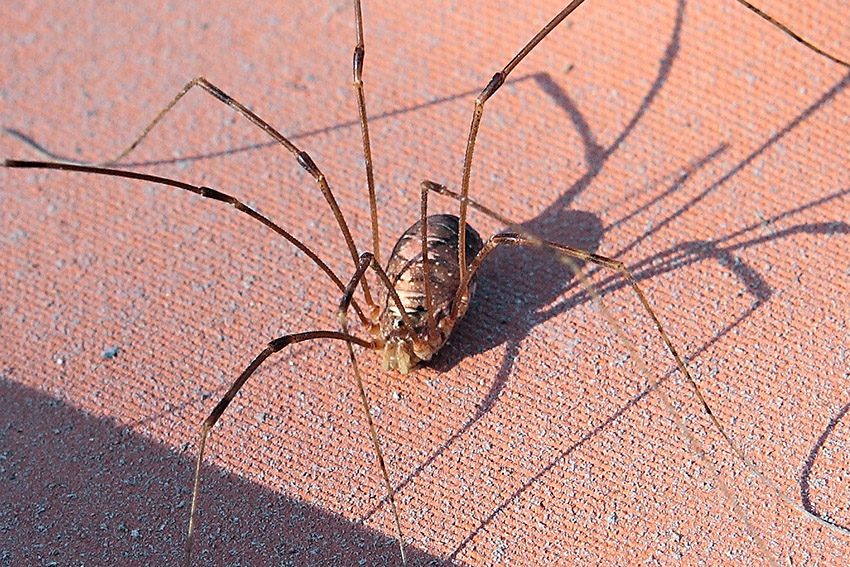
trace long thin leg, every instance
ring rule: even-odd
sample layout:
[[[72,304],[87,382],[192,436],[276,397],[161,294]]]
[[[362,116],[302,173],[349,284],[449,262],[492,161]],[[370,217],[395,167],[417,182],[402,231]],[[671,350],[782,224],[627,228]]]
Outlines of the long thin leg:
[[[541,41],[579,6],[585,0],[573,0],[564,8],[531,39],[509,62],[502,70],[496,73],[475,100],[473,114],[465,153],[461,184],[459,236],[459,253],[461,280],[466,271],[465,250],[465,231],[468,203],[469,187],[474,149],[485,104],[504,83],[510,73]],[[735,0],[740,4],[806,47],[840,65],[850,68],[849,63],[826,52],[803,38],[781,22],[744,0]]]
[[[372,251],[379,265],[380,263],[380,246],[378,228],[378,221],[372,158],[365,99],[364,86],[362,76],[365,54],[365,50],[361,4],[360,0],[354,0],[356,35],[356,45],[353,56],[353,70],[354,84],[357,100],[361,129],[361,133],[369,199],[372,236]]]
[[[377,274],[381,282],[396,305],[402,318],[403,324],[412,337],[417,337],[412,322],[389,278],[372,253],[363,253],[360,257],[358,268],[348,284],[339,305],[337,314],[343,334],[348,334],[347,311],[352,301],[354,290],[369,268],[373,269]],[[367,420],[369,427],[369,434],[374,446],[377,461],[381,470],[393,516],[403,565],[407,565],[403,534],[395,499],[395,493],[390,480],[383,453],[371,415],[371,409],[353,349],[352,343],[348,343],[348,349],[356,384]],[[423,183],[422,188],[423,199],[422,206],[423,227],[427,209],[426,205],[429,186]],[[372,348],[380,348],[380,342]]]
[[[511,60],[502,70],[496,73],[475,100],[473,116],[468,135],[468,139],[465,153],[462,177],[459,219],[459,250],[458,254],[460,269],[460,279],[463,280],[467,270],[465,240],[469,187],[473,154],[485,103],[502,85],[511,71],[554,29],[585,0],[574,0],[563,9],[530,40]]]
[[[850,69],[850,63],[829,53],[808,41],[784,24],[745,0],[735,0],[740,4],[760,17],[776,27],[793,39],[819,55],[824,57],[846,68]]]
[[[328,339],[341,340],[349,344],[355,343],[366,348],[375,348],[375,344],[371,341],[364,340],[346,333],[334,331],[311,331],[286,335],[271,341],[266,347],[242,372],[202,424],[198,442],[198,450],[186,542],[185,567],[189,567],[191,562],[191,553],[195,528],[195,517],[200,486],[201,469],[207,436],[212,428],[220,418],[235,396],[260,365],[271,355],[290,345],[311,340],[322,339]]]
[[[342,282],[324,261],[310,248],[300,240],[260,213],[230,195],[205,186],[197,186],[176,180],[159,176],[137,172],[96,166],[72,164],[68,163],[15,160],[3,160],[3,167],[16,168],[49,169],[97,174],[151,182],[173,187],[194,193],[203,197],[227,203],[268,227],[275,232],[282,236],[306,255],[328,276],[341,291],[345,292],[345,287]],[[361,308],[352,300],[352,305],[363,325],[367,328],[371,326],[369,321],[363,313]]]
[[[356,385],[368,424],[370,438],[373,444],[377,461],[381,471],[391,509],[393,515],[402,563],[406,566],[406,555],[402,530],[395,500],[395,495],[377,433],[371,414],[371,409],[354,352],[352,344],[348,342],[348,350]],[[367,269],[371,266],[380,274],[384,274],[382,280],[394,296],[400,311],[405,321],[412,331],[412,327],[399,298],[390,284],[388,279],[372,254],[364,253],[360,258],[359,266],[349,283],[340,302],[337,313],[339,323],[344,334],[348,334],[347,311],[359,279],[362,279]]]
[[[355,266],[357,265],[359,255],[347,224],[325,176],[307,152],[300,149],[276,129],[248,108],[203,77],[196,77],[187,83],[177,94],[157,115],[131,144],[113,159],[97,164],[78,164],[105,166],[114,165],[134,150],[164,117],[192,88],[196,86],[243,116],[280,144],[295,157],[299,165],[313,177],[330,207],[345,240]],[[369,291],[368,284],[365,279],[361,282],[366,302],[374,311],[375,304]]]

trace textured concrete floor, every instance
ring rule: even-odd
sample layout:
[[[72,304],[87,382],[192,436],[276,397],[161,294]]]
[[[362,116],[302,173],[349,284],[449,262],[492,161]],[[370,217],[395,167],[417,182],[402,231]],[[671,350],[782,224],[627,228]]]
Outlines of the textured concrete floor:
[[[466,565],[840,565],[850,539],[805,518],[789,502],[850,528],[847,296],[850,291],[850,73],[805,49],[730,0],[646,3],[590,0],[518,67],[487,107],[473,173],[472,196],[538,234],[621,259],[633,270],[730,435],[765,477],[754,476],[712,428],[633,295],[620,279],[592,268],[589,277],[649,370],[645,372],[570,272],[537,251],[502,250],[483,266],[477,301],[437,362],[406,377],[380,372],[376,354],[360,355],[413,562]],[[0,565],[175,565],[182,555],[197,427],[235,376],[269,339],[289,332],[334,328],[339,292],[302,255],[262,226],[224,205],[150,184],[74,174],[0,171]],[[350,71],[355,28],[348,2],[136,4],[132,7],[35,2],[0,7],[0,122],[62,158],[99,161],[123,148],[191,77],[203,74],[307,149],[328,176],[361,247],[369,242],[360,136]],[[318,342],[293,348],[263,365],[214,432],[204,471],[196,565],[397,565],[392,523],[341,344]],[[418,212],[418,181],[425,177],[457,187],[473,98],[486,82],[561,6],[551,0],[495,7],[493,2],[431,2],[402,10],[394,1],[364,5],[367,51],[365,77],[378,185],[383,255]],[[353,267],[326,206],[306,173],[264,134],[204,93],[193,91],[125,162],[134,168],[232,192],[304,239],[346,280]],[[761,6],[829,50],[850,59],[846,9],[770,2]],[[32,158],[38,155],[17,137],[1,135],[0,157]],[[471,221],[487,235],[502,228],[479,214]],[[455,211],[453,201],[434,197],[433,210]],[[707,451],[703,459],[689,446],[688,435]]]

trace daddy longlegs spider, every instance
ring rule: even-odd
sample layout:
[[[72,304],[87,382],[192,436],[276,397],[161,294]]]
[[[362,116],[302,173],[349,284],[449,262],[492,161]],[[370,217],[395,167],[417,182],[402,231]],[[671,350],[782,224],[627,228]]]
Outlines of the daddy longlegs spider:
[[[112,169],[94,167],[90,166],[66,164],[62,165],[54,164],[50,164],[43,162],[33,162],[27,163],[16,161],[7,161],[6,165],[10,167],[34,167],[45,168],[68,169],[98,173],[131,177],[162,183],[169,183],[183,189],[195,191],[195,187],[184,184],[177,184],[158,177],[141,174],[136,174],[125,171],[116,171]],[[474,207],[484,211],[488,215],[498,219],[508,226],[509,230],[513,231],[513,236],[496,236],[497,240],[491,242],[500,242],[506,244],[512,244],[522,243],[540,247],[546,246],[553,247],[557,245],[547,245],[529,233],[522,227],[500,216],[494,211],[489,211],[485,208],[474,204]],[[199,79],[190,84],[200,87],[243,115],[262,127],[268,132],[270,127],[247,109],[212,84],[203,79]],[[271,132],[273,136],[277,136],[278,141],[288,148],[298,159],[302,166],[309,171],[321,186],[322,175],[319,172],[318,167],[313,164],[311,159],[304,154],[299,154],[300,150],[287,139],[275,132]],[[611,268],[618,269],[619,265],[616,261],[608,260],[596,255],[589,255],[581,251],[560,247],[561,252],[566,252],[570,255],[563,258],[565,259],[569,257],[576,258],[586,261],[590,261]],[[361,281],[364,286],[364,295],[354,301],[353,307],[356,308],[360,307],[360,313],[357,314],[361,321],[367,318],[367,315],[375,316],[374,312],[376,309],[372,308],[368,296],[365,286],[365,280]],[[310,335],[305,335],[299,334],[290,336],[299,340],[303,338],[311,339],[319,337],[340,339],[348,335],[345,318],[342,319],[342,331],[323,331],[319,333]],[[342,303],[346,303],[353,298],[353,293],[352,284],[356,282],[356,276],[349,280],[346,278],[337,277],[337,287],[344,288],[348,289],[343,295],[344,299]],[[370,266],[374,268],[375,264],[371,262],[369,257],[358,257],[357,251],[352,249],[353,243],[350,247],[352,250],[352,260],[356,263],[360,262],[356,275],[362,275]],[[464,168],[463,180],[460,184],[461,192],[468,190],[469,186],[469,169],[468,165],[471,161],[472,151],[468,149],[466,163],[468,164]],[[490,83],[479,98],[486,98],[495,93],[501,84],[503,78]],[[458,196],[450,190],[433,183],[426,183],[423,187],[442,194]],[[390,495],[388,499],[390,503],[391,507],[395,508],[393,501],[391,484],[386,468],[382,466],[381,470]],[[365,340],[361,339],[351,339],[347,343],[350,347],[352,342],[355,342],[361,346],[376,346],[375,339]],[[219,200],[229,200],[218,192],[214,191],[199,190],[207,192],[206,196]],[[374,428],[370,426],[370,434],[378,452],[380,456],[380,450]],[[749,459],[742,454],[738,454],[739,458],[748,464],[754,474],[758,474],[757,469],[754,465],[749,464]],[[377,233],[377,228],[373,232],[373,248],[377,253],[381,248],[375,244],[378,240]],[[639,288],[635,287],[635,291],[647,307],[649,314],[653,313],[639,291]],[[585,285],[586,294],[594,295],[594,288],[588,285]],[[397,531],[401,532],[398,515],[394,512],[393,516],[397,526]],[[518,63],[520,58],[511,62],[506,69],[508,72],[513,70],[514,62]],[[568,262],[571,268],[575,268],[577,277],[581,278],[577,265]],[[135,142],[126,152],[122,152],[118,159],[122,158],[135,147]],[[615,320],[603,310],[603,313],[616,328]],[[358,6],[357,28],[362,31],[362,25],[359,16],[359,8]],[[423,191],[422,202],[422,209],[425,210],[425,197],[427,193]],[[146,136],[150,129],[149,126],[142,134],[137,142]],[[680,368],[683,372],[687,373],[683,363],[679,359],[678,362]],[[434,323],[426,318],[425,325],[430,327],[434,327]],[[667,343],[676,359],[678,358],[672,344]],[[352,351],[351,354],[351,363],[356,366],[356,360]],[[199,476],[196,473],[195,495],[196,497]],[[658,322],[658,330],[663,337],[664,333],[663,328]],[[166,113],[173,105],[169,105],[160,115],[160,117]],[[294,239],[296,245],[305,246],[303,242]],[[358,107],[365,113],[365,106],[361,102]],[[357,378],[358,385],[360,383],[359,374],[355,369],[354,373]],[[367,175],[371,177],[371,164],[367,168]],[[201,455],[199,451],[198,470],[200,472]],[[632,358],[637,361],[641,359],[632,352]],[[369,152],[366,148],[367,163],[370,163]],[[460,215],[463,219],[466,213],[462,207]],[[720,423],[714,423],[720,432],[722,431]],[[370,416],[368,406],[363,415]],[[331,277],[331,269],[327,267],[326,273]],[[257,218],[256,214],[249,210],[248,214]],[[402,324],[402,328],[412,325],[408,321],[406,324]],[[371,200],[373,211],[375,201],[373,196]],[[670,414],[675,416],[675,411],[670,407]],[[366,395],[363,393],[362,386],[359,388],[362,397]],[[182,96],[180,95],[171,103],[174,104]],[[566,9],[562,14],[565,18],[568,13]],[[423,293],[427,294],[433,290],[423,290]],[[363,120],[364,130],[367,123],[365,118]],[[363,326],[367,328],[370,326],[367,321]],[[151,125],[151,127],[159,120],[159,116]],[[624,276],[629,278],[628,273],[623,271]],[[805,510],[802,510],[803,515],[809,513]],[[249,375],[243,375],[244,379],[248,379]],[[706,411],[710,413],[708,406],[705,406]],[[471,135],[469,139],[474,140],[474,135]],[[263,361],[258,358],[256,364]],[[734,447],[730,440],[729,447]],[[623,342],[628,345],[630,344],[627,340]],[[576,6],[582,2],[574,2]],[[369,307],[371,309],[365,309],[361,306]],[[477,263],[473,265],[477,268],[479,264]],[[219,406],[222,412],[224,406]],[[622,337],[622,330],[618,332]],[[188,84],[185,90],[190,89]],[[261,354],[260,359],[266,356]],[[827,525],[835,527],[832,523]],[[464,231],[459,231],[462,236]],[[344,308],[340,313],[345,313]],[[473,125],[473,131],[477,128]],[[339,224],[345,226],[344,222]],[[374,281],[373,283],[373,294],[374,292]],[[354,241],[349,238],[345,238],[348,240]],[[368,148],[368,142],[365,147]],[[683,432],[686,431],[683,426]],[[348,286],[345,285],[347,280]],[[461,202],[465,201],[461,198]],[[276,227],[281,231],[280,227]],[[461,250],[465,249],[461,246]],[[397,536],[401,539],[401,535]],[[248,210],[243,208],[243,211]],[[398,300],[393,299],[394,302]],[[414,312],[417,310],[410,310]],[[815,518],[821,520],[821,518]]]

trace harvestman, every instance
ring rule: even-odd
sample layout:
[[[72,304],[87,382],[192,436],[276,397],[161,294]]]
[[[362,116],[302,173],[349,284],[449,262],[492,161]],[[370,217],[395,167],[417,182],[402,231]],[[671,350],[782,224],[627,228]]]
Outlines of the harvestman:
[[[337,312],[341,331],[317,330],[285,335],[270,342],[238,377],[201,426],[187,535],[185,565],[190,565],[201,470],[207,436],[246,381],[268,357],[292,344],[319,339],[333,339],[346,343],[353,374],[394,519],[402,562],[406,564],[404,541],[393,490],[352,345],[383,352],[383,369],[396,369],[405,375],[420,362],[428,361],[444,345],[458,320],[465,314],[474,291],[477,271],[487,256],[499,246],[530,246],[547,248],[571,268],[589,294],[598,301],[598,294],[584,277],[576,261],[588,262],[619,272],[637,296],[716,429],[744,464],[792,507],[828,527],[844,533],[844,529],[814,515],[785,496],[777,486],[758,472],[753,462],[738,449],[715,416],[630,271],[620,261],[535,237],[508,219],[468,198],[474,148],[486,101],[496,93],[516,66],[555,28],[585,0],[574,0],[554,17],[493,77],[476,99],[465,152],[460,193],[428,180],[421,183],[420,220],[406,230],[397,242],[384,269],[380,261],[376,197],[362,72],[365,52],[360,0],[354,0],[356,32],[353,66],[354,83],[360,121],[371,218],[373,252],[359,253],[340,209],[324,175],[309,155],[253,112],[203,77],[193,79],[168,103],[136,139],[114,159],[95,165],[64,162],[5,160],[4,167],[54,169],[130,178],[170,186],[231,205],[285,238],[312,260],[343,294]],[[230,195],[205,186],[197,186],[164,177],[105,167],[118,163],[132,151],[192,87],[198,87],[242,115],[284,147],[313,178],[330,207],[345,240],[356,270],[346,285],[314,250],[272,221]],[[511,231],[495,234],[485,242],[466,222],[470,206],[509,227]],[[455,198],[459,203],[459,215],[427,215],[427,197],[431,191]],[[815,52],[850,69],[848,64],[810,44],[781,23],[742,0],[737,1]],[[350,308],[371,337],[366,339],[350,334],[347,315]],[[381,296],[376,302],[364,274],[373,269],[382,287]],[[702,450],[679,418],[675,419],[692,447],[702,458]],[[604,315],[622,338],[622,331],[610,313],[602,306]],[[358,286],[362,289],[364,307],[353,297]],[[672,416],[676,415],[668,400],[664,400]],[[629,352],[640,365],[641,358]]]

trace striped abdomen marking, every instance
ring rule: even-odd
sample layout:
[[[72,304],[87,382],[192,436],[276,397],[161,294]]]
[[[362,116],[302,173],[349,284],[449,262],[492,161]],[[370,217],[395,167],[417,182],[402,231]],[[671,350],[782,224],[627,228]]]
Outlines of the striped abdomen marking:
[[[411,337],[401,322],[401,316],[395,303],[385,294],[380,321],[380,333],[386,342],[384,364],[387,368],[397,368],[404,373],[420,361],[428,360],[443,346],[457,321],[464,313],[474,291],[474,278],[470,283],[466,298],[454,319],[450,316],[460,283],[460,273],[458,261],[459,219],[454,215],[440,214],[427,217],[426,234],[432,298],[431,312],[435,320],[438,337],[429,337],[421,238],[421,221],[414,224],[403,233],[394,247],[388,262],[386,272],[401,300],[403,307],[412,320],[416,337]],[[478,233],[467,224],[466,229],[466,258],[469,265],[484,245]]]

